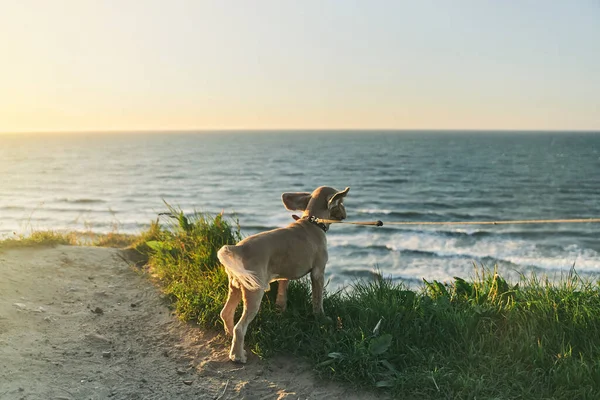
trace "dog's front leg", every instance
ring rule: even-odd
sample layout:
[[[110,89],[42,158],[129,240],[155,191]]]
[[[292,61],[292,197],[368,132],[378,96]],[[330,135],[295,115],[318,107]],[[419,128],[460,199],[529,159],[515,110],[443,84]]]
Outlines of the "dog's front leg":
[[[324,274],[324,267],[315,267],[311,271],[312,294],[313,310],[313,314],[320,315],[324,314],[323,303]]]
[[[286,310],[287,300],[287,290],[289,282],[289,280],[285,279],[284,281],[283,279],[276,282],[278,283],[278,287],[276,303],[277,306],[282,312]]]

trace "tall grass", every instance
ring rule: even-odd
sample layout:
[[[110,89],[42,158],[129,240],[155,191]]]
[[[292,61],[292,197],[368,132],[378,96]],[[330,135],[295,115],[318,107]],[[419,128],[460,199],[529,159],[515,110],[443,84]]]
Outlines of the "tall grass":
[[[246,342],[252,351],[262,357],[269,357],[276,353],[293,354],[311,362],[319,375],[361,386],[380,388],[399,398],[439,399],[448,398],[480,399],[484,398],[513,399],[595,399],[600,397],[600,289],[599,283],[582,280],[573,269],[556,284],[535,275],[522,276],[517,284],[510,283],[493,271],[476,266],[474,277],[468,281],[457,277],[451,283],[425,282],[421,290],[410,290],[402,284],[381,277],[369,282],[356,282],[350,289],[326,295],[323,308],[332,321],[312,317],[308,280],[293,281],[289,286],[287,311],[280,313],[274,306],[275,289],[266,293],[260,312],[249,328]],[[174,217],[166,228],[156,225],[138,249],[149,256],[149,263],[171,297],[180,316],[209,328],[222,330],[219,314],[227,295],[227,278],[215,255],[221,245],[233,243],[240,239],[239,228],[221,216],[196,215],[189,218],[179,211],[170,210]]]
[[[219,313],[227,294],[228,287],[226,273],[220,266],[216,253],[224,244],[234,244],[240,240],[239,228],[235,229],[221,215],[213,216],[196,213],[189,218],[182,212],[169,207],[170,220],[165,230],[156,225],[149,239],[145,243],[145,249],[138,245],[137,250],[151,255],[149,259],[149,266],[164,285],[164,290],[173,300],[177,311],[183,319],[196,321],[205,326],[216,327],[219,323]]]

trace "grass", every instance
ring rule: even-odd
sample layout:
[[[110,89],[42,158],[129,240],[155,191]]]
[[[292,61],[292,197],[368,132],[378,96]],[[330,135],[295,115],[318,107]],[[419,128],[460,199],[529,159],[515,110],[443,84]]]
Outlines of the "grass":
[[[77,243],[76,235],[70,233],[66,233],[55,231],[35,231],[27,236],[21,235],[7,238],[1,241],[0,242],[0,249],[6,249],[23,247],[40,246],[72,245]]]
[[[0,240],[0,249],[8,249],[26,247],[68,245],[84,245],[102,247],[124,248],[131,246],[139,245],[138,242],[144,242],[148,234],[152,229],[152,227],[142,235],[132,235],[115,232],[111,232],[104,234],[96,234],[90,231],[82,232],[67,232],[48,230],[34,231],[27,235],[16,235]]]
[[[289,285],[288,308],[284,313],[277,312],[274,302],[275,289],[266,293],[260,312],[249,328],[246,342],[250,350],[262,357],[269,357],[277,353],[293,354],[309,361],[320,376],[368,388],[380,388],[398,398],[433,399],[596,399],[600,390],[600,287],[598,283],[582,280],[573,269],[557,284],[531,274],[513,285],[494,272],[477,266],[475,277],[468,281],[458,278],[448,284],[424,281],[423,289],[415,291],[389,279],[379,278],[370,282],[357,282],[348,290],[326,295],[324,303],[325,312],[334,322],[314,318],[311,313],[310,285],[307,280],[294,281]],[[219,215],[215,217],[198,214],[189,218],[172,209],[174,218],[168,227],[155,226],[140,251],[148,255],[151,268],[160,279],[182,319],[195,321],[206,328],[223,330],[218,314],[227,296],[227,278],[216,257],[216,251],[224,244],[234,243],[240,239],[239,229]]]
[[[474,277],[468,280],[456,278],[450,283],[424,281],[423,289],[411,290],[402,284],[380,277],[368,282],[357,282],[348,290],[327,294],[324,301],[325,312],[332,320],[316,319],[311,313],[310,284],[307,279],[291,282],[288,293],[288,309],[283,314],[275,308],[275,287],[265,295],[259,314],[250,326],[246,338],[246,347],[263,358],[277,354],[292,354],[309,362],[318,375],[360,387],[383,391],[397,398],[422,399],[596,399],[600,390],[600,283],[581,279],[573,268],[557,283],[536,275],[522,276],[516,284],[508,282],[495,271],[476,266]],[[216,256],[219,247],[240,241],[239,225],[218,215],[196,214],[189,217],[171,207],[169,222],[161,225],[157,220],[141,235],[87,235],[46,231],[0,242],[0,249],[36,245],[83,244],[121,247],[129,246],[130,251],[142,256],[161,283],[181,318],[196,322],[206,328],[224,331],[219,315],[227,295],[227,277]]]
[[[181,212],[170,208],[170,213],[174,218],[169,220],[168,229],[162,229],[156,222],[146,234],[146,240],[141,240],[133,248],[140,253],[150,255],[149,262],[153,272],[163,283],[163,290],[173,299],[176,310],[183,319],[196,321],[204,326],[214,327],[218,325],[220,309],[227,294],[227,276],[224,270],[220,268],[216,253],[224,244],[235,244],[240,238],[239,228],[235,230],[220,214],[214,217],[196,213],[190,220]]]

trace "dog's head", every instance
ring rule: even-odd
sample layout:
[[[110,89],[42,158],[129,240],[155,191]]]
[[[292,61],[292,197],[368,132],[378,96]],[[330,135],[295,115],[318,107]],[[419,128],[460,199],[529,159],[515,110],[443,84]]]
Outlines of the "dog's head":
[[[311,193],[307,192],[291,192],[282,194],[282,201],[287,209],[293,211],[297,210],[302,211],[304,216],[314,216],[318,218],[342,220],[346,218],[346,212],[343,204],[343,200],[349,190],[349,187],[340,192],[333,188],[323,186],[316,189]]]

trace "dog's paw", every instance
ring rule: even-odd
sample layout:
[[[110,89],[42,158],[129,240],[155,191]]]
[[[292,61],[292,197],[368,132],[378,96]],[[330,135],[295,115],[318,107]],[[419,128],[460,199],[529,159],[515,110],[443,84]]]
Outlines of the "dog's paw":
[[[241,355],[233,354],[235,353],[230,353],[229,357],[232,362],[244,364],[247,362],[246,352],[247,351],[243,350]]]

